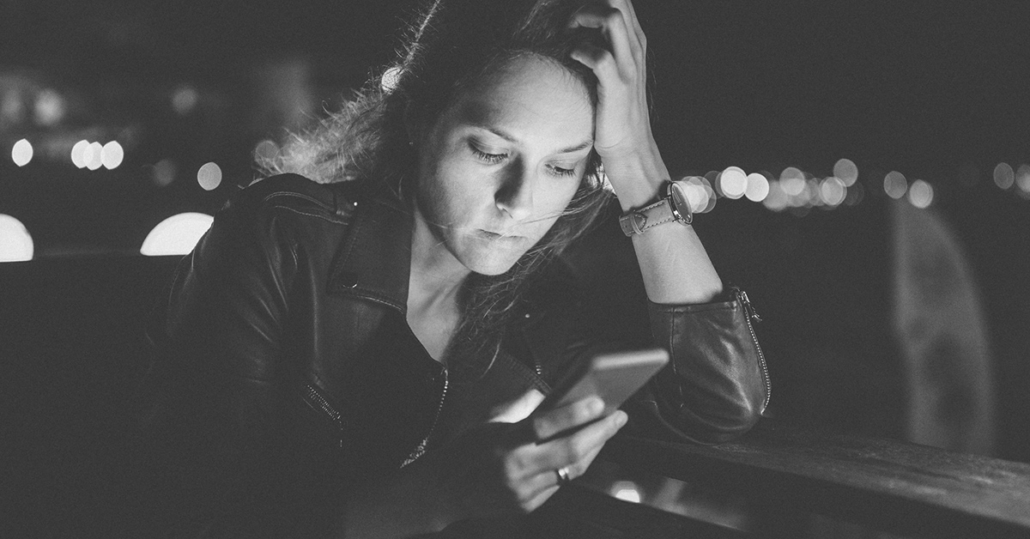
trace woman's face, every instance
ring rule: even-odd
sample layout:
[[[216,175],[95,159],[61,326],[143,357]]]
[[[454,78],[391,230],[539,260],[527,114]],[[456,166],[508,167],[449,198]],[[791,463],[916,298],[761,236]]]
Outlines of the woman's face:
[[[582,179],[593,140],[593,109],[585,85],[563,67],[537,56],[527,55],[508,62],[461,95],[420,137],[418,211],[437,239],[455,259],[471,271],[487,275],[503,274],[548,231],[570,202]]]

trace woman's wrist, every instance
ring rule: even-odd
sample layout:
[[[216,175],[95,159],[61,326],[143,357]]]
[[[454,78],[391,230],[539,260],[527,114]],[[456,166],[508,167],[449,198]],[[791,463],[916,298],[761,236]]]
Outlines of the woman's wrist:
[[[612,185],[623,211],[625,212],[645,206],[655,201],[660,191],[662,183],[670,179],[668,170],[655,147],[647,151],[638,152],[624,158],[612,158],[604,159],[604,165],[605,173]]]

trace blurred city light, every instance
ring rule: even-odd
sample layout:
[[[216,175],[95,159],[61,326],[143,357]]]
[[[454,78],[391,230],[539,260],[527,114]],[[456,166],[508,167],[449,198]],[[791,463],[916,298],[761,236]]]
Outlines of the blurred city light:
[[[847,189],[847,193],[843,203],[848,206],[854,206],[862,202],[864,198],[864,193],[865,189],[862,184],[856,182],[854,185]]]
[[[725,169],[719,177],[719,189],[724,196],[733,199],[740,199],[744,194],[747,187],[747,177],[744,171],[738,167],[732,166]]]
[[[19,167],[22,167],[26,165],[32,160],[34,151],[30,142],[25,139],[20,139],[13,145],[11,154],[13,162]]]
[[[101,148],[101,161],[104,167],[111,171],[116,168],[122,163],[124,156],[124,151],[121,145],[116,141],[110,141]]]
[[[30,234],[22,222],[10,215],[0,214],[0,262],[16,262],[32,260],[34,252],[34,245]]]
[[[103,146],[98,142],[92,142],[83,153],[83,158],[86,164],[86,166],[89,170],[94,171],[98,169],[102,166],[102,156]]]
[[[794,167],[787,167],[782,172],[780,176],[780,182],[784,192],[789,196],[794,197],[800,195],[805,188],[805,180],[804,173],[800,170]]]
[[[39,125],[50,127],[59,123],[64,117],[67,111],[67,107],[64,100],[59,93],[50,89],[44,89],[37,95],[34,108],[35,120]]]
[[[1008,164],[1003,162],[995,166],[993,173],[993,178],[996,185],[1003,190],[1008,190],[1013,186],[1014,180],[1014,172],[1012,167]]]
[[[1020,194],[1025,197],[1030,195],[1030,165],[1026,164],[1022,164],[1017,170],[1015,176],[1015,182],[1020,191]]]
[[[90,145],[89,141],[85,140],[80,140],[72,147],[71,156],[72,163],[79,169],[86,167],[88,161],[86,158],[86,152]]]
[[[844,181],[834,176],[823,179],[819,186],[819,198],[821,202],[831,207],[835,207],[841,204],[845,200],[847,190]]]
[[[257,143],[253,151],[255,159],[260,162],[272,161],[276,158],[279,152],[280,148],[274,141],[265,139]]]
[[[384,71],[381,78],[381,84],[382,90],[386,93],[393,91],[396,87],[399,81],[401,73],[401,66],[392,66]]]
[[[170,159],[163,159],[154,165],[152,171],[152,180],[155,185],[159,187],[166,187],[174,181],[177,173],[177,167],[174,161]]]
[[[219,166],[213,162],[208,162],[200,167],[197,173],[197,181],[204,190],[209,191],[216,189],[220,184],[222,180],[222,172]]]
[[[934,197],[933,187],[927,182],[917,179],[912,184],[908,191],[908,199],[911,204],[917,208],[924,209],[930,206]]]
[[[213,221],[213,217],[207,214],[192,212],[186,212],[169,217],[158,224],[146,237],[140,250],[141,254],[148,256],[185,255],[192,251],[198,241],[210,227]]]
[[[199,102],[199,92],[190,85],[182,85],[174,90],[171,98],[171,102],[174,110],[180,115],[186,115],[193,111]]]
[[[618,499],[633,503],[640,503],[642,499],[639,489],[635,482],[623,480],[621,481],[616,481],[612,486],[610,490],[612,496]]]
[[[705,207],[700,210],[699,213],[708,213],[714,209],[718,198],[712,185],[712,184],[707,177],[699,177],[700,180],[704,189],[707,200]]]
[[[681,180],[692,212],[699,213],[708,206],[709,193],[706,190],[702,178],[695,176],[691,176]]]
[[[746,180],[745,196],[749,200],[755,202],[762,202],[768,196],[770,189],[768,180],[762,173],[754,173],[747,175]]]
[[[845,187],[851,187],[857,181],[858,175],[858,168],[854,162],[846,158],[842,158],[836,162],[833,168],[833,175],[841,180]]]
[[[908,188],[907,180],[904,175],[897,171],[891,171],[885,176],[884,183],[884,189],[887,195],[894,199],[901,199],[905,194]]]
[[[788,206],[789,202],[788,196],[782,187],[782,182],[773,180],[775,181],[769,182],[769,189],[768,194],[762,202],[767,209],[778,212],[783,210]]]

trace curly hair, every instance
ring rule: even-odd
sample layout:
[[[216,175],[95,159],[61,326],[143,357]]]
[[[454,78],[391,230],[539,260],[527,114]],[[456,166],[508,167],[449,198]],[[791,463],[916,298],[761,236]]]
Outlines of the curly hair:
[[[536,55],[560,66],[583,83],[595,108],[597,100],[597,81],[593,72],[569,56],[588,31],[567,29],[567,21],[586,0],[435,0],[415,18],[396,63],[374,73],[359,94],[309,132],[294,134],[276,158],[258,163],[266,173],[296,172],[319,182],[362,181],[374,184],[381,194],[395,198],[411,211],[419,181],[416,149],[410,145],[408,125],[429,126],[474,83],[509,61],[523,55]],[[571,202],[546,235],[505,274],[497,276],[473,274],[467,278],[458,297],[462,317],[447,353],[448,358],[482,366],[480,359],[489,357],[484,373],[498,353],[505,326],[534,275],[592,227],[611,195],[596,152],[591,152],[585,174]]]

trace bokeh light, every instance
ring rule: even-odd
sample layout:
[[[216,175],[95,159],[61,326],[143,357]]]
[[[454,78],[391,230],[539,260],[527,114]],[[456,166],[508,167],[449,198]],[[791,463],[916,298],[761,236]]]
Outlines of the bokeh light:
[[[710,212],[715,208],[717,201],[717,197],[712,184],[707,177],[701,177],[700,180],[703,186],[707,199],[707,204],[697,213],[706,213]]]
[[[780,182],[784,192],[791,197],[799,196],[805,188],[805,177],[802,171],[794,167],[787,167],[780,173]]]
[[[116,168],[123,162],[124,156],[124,151],[121,145],[116,141],[110,141],[101,148],[101,161],[104,167],[111,171]]]
[[[34,114],[36,123],[43,126],[50,127],[59,123],[64,117],[67,111],[67,107],[64,98],[57,92],[51,89],[44,89],[37,94],[34,106]]]
[[[90,145],[89,141],[85,140],[80,140],[72,147],[70,156],[73,164],[80,169],[85,167],[87,163],[85,156],[86,151]]]
[[[823,179],[819,186],[819,198],[821,202],[830,207],[835,207],[841,204],[845,199],[847,190],[844,181],[834,176]]]
[[[610,489],[611,495],[618,499],[634,503],[640,503],[642,499],[639,488],[635,482],[622,480],[614,482]]]
[[[1015,176],[1015,185],[1020,189],[1020,194],[1025,196],[1030,195],[1030,164],[1022,164],[1017,170]]]
[[[274,141],[266,139],[261,141],[256,144],[253,152],[256,160],[260,162],[269,162],[274,160],[277,156],[280,150],[279,146]]]
[[[152,180],[155,185],[159,187],[166,187],[172,183],[175,180],[177,172],[177,167],[174,161],[170,159],[163,159],[154,165],[152,171]]]
[[[692,212],[699,213],[708,206],[709,193],[705,188],[703,178],[695,176],[689,176],[680,181],[682,185]]]
[[[10,215],[0,214],[0,262],[16,262],[32,260],[34,253],[34,245],[30,234],[22,222]]]
[[[894,199],[901,199],[905,194],[908,188],[908,184],[904,175],[897,171],[891,171],[884,177],[884,189],[887,195]]]
[[[753,173],[746,176],[745,198],[754,202],[762,202],[768,196],[770,188],[768,179],[762,173]]]
[[[222,172],[219,166],[213,162],[208,162],[200,167],[197,173],[197,181],[204,190],[209,191],[216,189],[220,184],[222,180]]]
[[[102,166],[102,154],[103,146],[98,142],[92,142],[83,154],[83,158],[86,162],[86,166],[89,170],[94,171],[98,169]]]
[[[172,94],[171,101],[174,110],[180,115],[186,115],[193,111],[199,102],[199,93],[196,89],[189,85],[182,85],[174,90]]]
[[[184,255],[192,251],[198,241],[210,227],[213,221],[213,217],[207,214],[192,212],[187,212],[172,216],[162,221],[149,233],[144,241],[140,250],[141,254],[149,256]]]
[[[933,201],[934,193],[933,187],[927,181],[916,179],[912,184],[908,191],[908,199],[911,204],[917,208],[924,209],[930,206]]]
[[[847,189],[847,193],[844,200],[843,204],[849,206],[855,206],[863,201],[865,193],[865,189],[862,183],[856,182],[854,185]]]
[[[745,172],[739,167],[732,166],[725,169],[719,177],[719,189],[726,198],[739,199],[744,195],[746,190],[748,181]]]
[[[1008,190],[1013,186],[1015,177],[1013,169],[1009,164],[1002,162],[995,166],[993,173],[993,180],[998,187],[1004,190]]]
[[[394,90],[399,82],[401,73],[401,66],[392,66],[384,71],[381,77],[381,85],[382,89],[386,94]]]
[[[840,158],[835,164],[833,168],[833,175],[841,180],[846,187],[850,187],[855,184],[858,178],[858,169],[856,164],[848,158]]]
[[[12,146],[11,156],[13,161],[18,167],[22,167],[28,164],[32,160],[34,152],[33,148],[30,142],[25,139],[20,139]]]
[[[769,183],[769,189],[768,194],[762,202],[767,209],[778,212],[784,210],[789,204],[788,196],[784,191],[780,182],[775,180]]]

